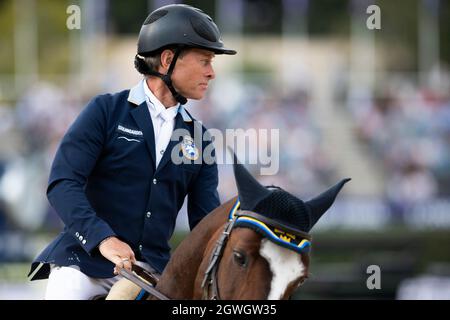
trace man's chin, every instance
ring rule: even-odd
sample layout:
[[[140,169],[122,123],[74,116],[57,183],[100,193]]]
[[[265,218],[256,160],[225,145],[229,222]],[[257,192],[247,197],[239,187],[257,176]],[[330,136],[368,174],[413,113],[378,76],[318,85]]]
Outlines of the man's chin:
[[[195,100],[201,100],[204,96],[204,94],[197,94],[196,95],[184,96],[188,99]]]

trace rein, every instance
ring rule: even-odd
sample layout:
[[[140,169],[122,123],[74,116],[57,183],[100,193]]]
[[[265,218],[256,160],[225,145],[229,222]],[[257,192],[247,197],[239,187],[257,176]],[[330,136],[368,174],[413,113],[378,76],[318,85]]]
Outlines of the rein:
[[[160,300],[170,300],[170,298],[169,298],[160,292],[156,289],[148,282],[144,280],[139,276],[134,273],[129,271],[125,269],[120,269],[120,273],[123,277],[132,282],[152,295]]]
[[[234,219],[228,221],[226,225],[224,230],[218,240],[213,252],[203,280],[201,285],[203,289],[203,299],[206,300],[208,299],[209,292],[212,291],[212,295],[210,300],[220,300],[219,290],[218,286],[217,275],[217,270],[219,265],[219,261],[222,256],[225,247],[237,217],[232,218]]]
[[[240,206],[240,202],[238,198],[229,213],[229,220],[225,226],[224,230],[218,240],[211,257],[210,262],[205,272],[205,275],[201,286],[203,289],[203,299],[208,300],[209,292],[212,291],[212,295],[209,299],[212,300],[220,300],[219,287],[218,288],[217,272],[220,260],[223,254],[223,252],[231,232],[237,219],[236,213]]]

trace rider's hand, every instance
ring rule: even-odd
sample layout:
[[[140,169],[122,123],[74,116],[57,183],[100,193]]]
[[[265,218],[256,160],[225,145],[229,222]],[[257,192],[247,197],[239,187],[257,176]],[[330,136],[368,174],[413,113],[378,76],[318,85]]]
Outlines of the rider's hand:
[[[99,250],[102,255],[111,262],[115,264],[114,274],[118,274],[121,268],[124,268],[131,271],[132,265],[136,263],[136,261],[134,253],[129,245],[115,237],[109,237],[101,242],[99,246]]]

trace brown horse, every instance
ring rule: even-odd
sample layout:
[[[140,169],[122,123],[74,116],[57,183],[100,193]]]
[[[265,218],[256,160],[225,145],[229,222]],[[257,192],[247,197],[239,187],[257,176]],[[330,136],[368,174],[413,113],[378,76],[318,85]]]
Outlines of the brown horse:
[[[308,232],[326,210],[331,206],[342,187],[349,179],[345,179],[314,199],[304,202],[278,187],[262,187],[235,158],[234,171],[239,195],[217,208],[207,215],[177,247],[159,280],[155,288],[169,299],[224,299],[228,300],[243,299],[288,299],[308,276],[309,264],[309,251],[311,238]]]

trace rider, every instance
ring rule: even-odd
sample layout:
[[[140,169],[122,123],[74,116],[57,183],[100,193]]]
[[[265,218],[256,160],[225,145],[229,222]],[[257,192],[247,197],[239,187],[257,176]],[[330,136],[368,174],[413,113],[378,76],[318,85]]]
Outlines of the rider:
[[[33,262],[29,276],[31,280],[49,278],[45,295],[45,299],[89,299],[106,295],[111,286],[121,277],[117,275],[121,268],[131,270],[132,264],[139,264],[157,273],[162,272],[170,257],[169,241],[174,229],[177,215],[187,195],[189,223],[191,229],[208,213],[220,204],[217,191],[218,177],[216,164],[202,158],[198,161],[209,142],[194,143],[194,130],[206,130],[182,107],[188,99],[202,99],[210,82],[216,76],[211,63],[216,53],[235,55],[236,51],[225,48],[216,25],[208,15],[196,8],[185,5],[168,5],[155,10],[146,19],[139,34],[135,64],[137,69],[145,78],[130,90],[95,97],[80,114],[64,136],[55,157],[50,174],[47,192],[48,200],[65,224],[64,229]],[[183,142],[173,139],[172,133],[179,129],[184,129]],[[181,147],[183,159],[181,164],[174,163],[172,155],[179,153]]]

